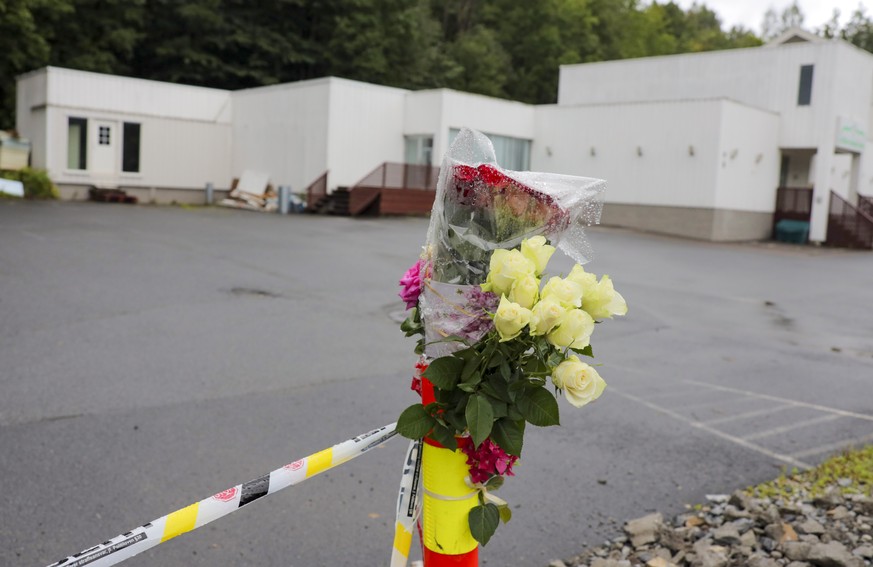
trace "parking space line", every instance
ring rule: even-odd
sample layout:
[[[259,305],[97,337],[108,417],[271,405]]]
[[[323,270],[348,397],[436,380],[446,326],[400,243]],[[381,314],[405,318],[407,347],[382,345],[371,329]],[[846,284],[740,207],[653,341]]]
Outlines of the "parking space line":
[[[704,421],[702,422],[708,425],[712,425],[724,423],[737,420],[745,419],[762,415],[767,415],[787,409],[792,409],[796,407],[790,404],[786,404],[772,408],[767,408],[719,418]]]
[[[873,434],[871,434],[863,437],[841,441],[823,445],[809,449],[792,453],[792,458],[802,458],[825,452],[830,452],[846,448],[857,445],[873,442]]]
[[[722,386],[686,379],[682,381],[692,385],[708,387],[712,389],[735,393],[740,393],[748,396],[775,401],[797,407],[804,407],[835,414],[845,417],[850,417],[873,422],[873,415],[848,411],[821,405],[808,403],[750,391]]]
[[[741,438],[728,434],[712,427],[703,422],[689,419],[682,415],[666,408],[661,407],[646,400],[633,395],[624,393],[618,390],[613,385],[608,389],[618,395],[636,402],[649,408],[679,420],[691,426],[705,431],[711,434],[745,448],[762,454],[770,458],[784,462],[803,469],[808,469],[812,466],[793,456],[780,454],[753,443]]]
[[[844,418],[844,416],[833,414],[826,415],[783,426],[777,427],[750,435],[743,437],[746,440],[754,440],[774,435],[817,424]]]
[[[730,403],[735,401],[739,401],[749,398],[746,396],[739,396],[739,397],[702,402],[683,406],[679,409],[685,410],[689,410],[705,408],[711,406],[716,406],[720,404],[726,403]]]

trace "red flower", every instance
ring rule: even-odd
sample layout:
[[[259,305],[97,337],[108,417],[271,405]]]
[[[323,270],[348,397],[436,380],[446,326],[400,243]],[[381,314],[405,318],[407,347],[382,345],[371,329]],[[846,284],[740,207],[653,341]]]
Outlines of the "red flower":
[[[494,190],[498,190],[504,188],[511,180],[498,169],[488,164],[482,164],[478,166],[478,172],[481,180]]]
[[[477,170],[471,166],[463,165],[457,165],[454,170],[454,177],[460,181],[471,181],[475,180],[478,176]]]

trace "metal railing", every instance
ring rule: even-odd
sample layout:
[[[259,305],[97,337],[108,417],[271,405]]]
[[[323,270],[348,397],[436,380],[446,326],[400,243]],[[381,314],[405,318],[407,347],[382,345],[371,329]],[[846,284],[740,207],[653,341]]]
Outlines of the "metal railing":
[[[839,247],[854,248],[873,248],[873,216],[857,209],[841,197],[835,193],[831,191],[827,240],[828,245]]]
[[[318,204],[321,199],[327,196],[327,185],[328,171],[325,171],[324,173],[306,188],[307,202],[307,208],[310,212],[314,212],[314,209]]]
[[[785,219],[798,220],[809,220],[812,206],[813,190],[807,187],[778,187],[777,194],[774,221]]]
[[[873,197],[868,196],[864,196],[858,195],[858,210],[863,213],[867,214],[869,216],[873,217]]]
[[[439,174],[439,168],[431,165],[426,165],[399,163],[385,162],[379,166],[355,184],[352,188],[361,187],[391,188],[400,189],[413,189],[435,191]]]

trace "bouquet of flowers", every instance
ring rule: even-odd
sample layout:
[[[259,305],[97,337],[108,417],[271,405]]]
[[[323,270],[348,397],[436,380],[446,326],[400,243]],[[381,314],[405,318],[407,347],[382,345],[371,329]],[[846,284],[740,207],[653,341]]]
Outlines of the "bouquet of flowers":
[[[595,369],[581,358],[594,356],[590,341],[596,322],[627,313],[626,303],[607,275],[599,279],[582,268],[589,252],[580,225],[598,221],[602,180],[555,175],[503,171],[496,165],[489,139],[478,133],[462,129],[442,166],[426,245],[421,259],[403,276],[401,296],[412,311],[400,328],[409,336],[421,334],[416,351],[422,356],[412,385],[424,398],[403,411],[398,421],[398,432],[412,439],[424,438],[446,449],[465,453],[469,474],[466,483],[479,499],[468,511],[469,532],[478,543],[485,545],[502,519],[507,522],[511,514],[505,503],[488,492],[500,487],[522,452],[526,424],[546,426],[559,425],[558,401],[548,388],[549,383],[577,408],[598,398],[606,385]],[[557,246],[578,262],[566,277],[546,277],[546,267]]]

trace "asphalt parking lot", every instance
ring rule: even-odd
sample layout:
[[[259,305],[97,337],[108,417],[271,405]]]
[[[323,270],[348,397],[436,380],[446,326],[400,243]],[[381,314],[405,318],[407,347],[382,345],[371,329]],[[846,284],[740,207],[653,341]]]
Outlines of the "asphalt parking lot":
[[[396,283],[423,245],[427,219],[367,219],[267,215],[223,209],[0,201],[0,474],[6,492],[0,518],[0,565],[45,565],[222,490],[355,435],[391,422],[416,397],[409,389],[413,344],[396,328],[403,309]],[[782,468],[810,466],[851,444],[873,442],[873,253],[766,244],[712,244],[596,227],[589,232],[597,255],[589,270],[609,274],[630,305],[628,317],[598,326],[591,342],[609,388],[600,400],[579,411],[562,402],[562,427],[528,432],[523,461],[499,494],[513,505],[514,517],[481,552],[481,564],[540,566],[616,534],[623,520],[654,510],[677,513],[683,505],[776,476]],[[289,566],[386,564],[393,538],[393,512],[406,442],[394,439],[371,453],[132,559],[124,565],[217,565]],[[549,265],[552,272],[568,271],[571,262],[562,258]]]

